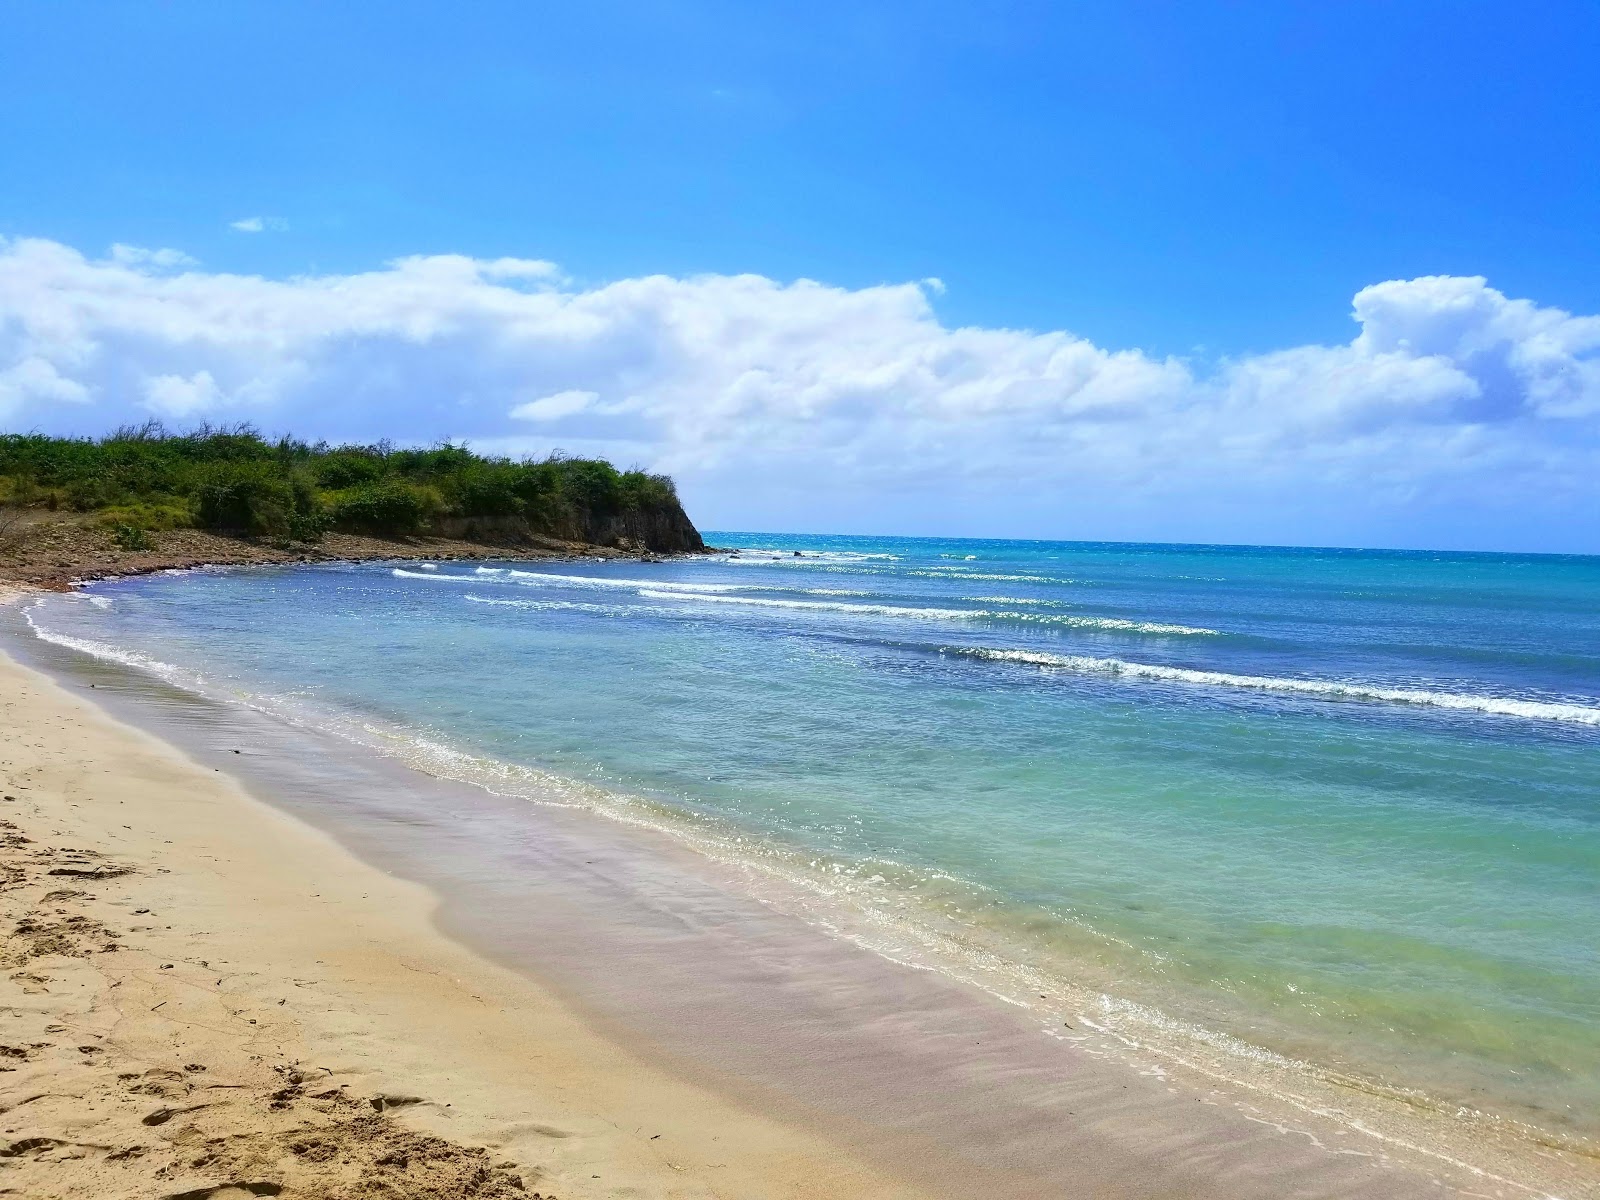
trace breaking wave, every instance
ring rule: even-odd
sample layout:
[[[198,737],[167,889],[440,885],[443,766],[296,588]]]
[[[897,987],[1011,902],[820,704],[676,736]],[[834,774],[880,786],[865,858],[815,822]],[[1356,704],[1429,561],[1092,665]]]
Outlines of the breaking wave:
[[[1033,651],[951,646],[939,649],[942,654],[1058,670],[1207,686],[1309,696],[1329,700],[1403,704],[1531,719],[1600,725],[1600,708],[1571,703],[1540,701],[1385,686],[1358,682],[1246,675],[1133,662],[1118,659],[1054,654]]]
[[[593,587],[630,590],[641,594],[645,590],[682,593],[686,596],[709,594],[756,591],[835,596],[868,596],[869,592],[852,589],[766,585],[705,583],[580,576],[502,568],[478,567],[473,575],[447,574],[423,574],[399,568],[392,570],[394,577],[478,585],[486,583],[510,582],[523,586]]]
[[[1117,618],[1029,613],[982,609],[958,609],[775,599],[717,594],[689,594],[646,588],[638,594],[649,599],[674,599],[741,604],[751,606],[831,612],[853,615],[880,616],[927,620],[953,620],[992,619],[1022,621],[1069,627],[1164,635],[1218,635],[1218,630],[1172,624],[1139,621]]]

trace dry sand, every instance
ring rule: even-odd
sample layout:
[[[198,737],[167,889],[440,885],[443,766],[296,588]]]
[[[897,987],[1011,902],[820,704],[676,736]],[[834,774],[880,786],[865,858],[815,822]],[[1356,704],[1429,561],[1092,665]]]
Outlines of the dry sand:
[[[771,1122],[660,1072],[595,1035],[538,986],[447,940],[433,929],[434,897],[388,876],[158,741],[119,724],[48,679],[0,657],[0,929],[0,1041],[0,1193],[33,1197],[617,1197],[890,1197],[918,1195],[808,1132]]]

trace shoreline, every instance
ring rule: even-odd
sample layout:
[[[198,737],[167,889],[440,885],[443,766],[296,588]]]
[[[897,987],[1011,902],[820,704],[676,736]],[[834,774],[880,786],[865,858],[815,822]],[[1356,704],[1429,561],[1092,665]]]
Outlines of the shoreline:
[[[642,1062],[594,1032],[534,981],[490,962],[436,931],[434,895],[365,864],[324,835],[256,799],[232,780],[70,695],[63,687],[0,653],[0,719],[11,733],[0,770],[7,870],[5,911],[20,930],[6,939],[5,1007],[13,1016],[0,1087],[6,1153],[0,1183],[29,1195],[73,1197],[238,1194],[344,1197],[378,1179],[404,1196],[458,1196],[922,1196],[807,1133],[744,1111]]]
[[[1122,1136],[1116,1136],[1108,1142],[1104,1141],[1104,1131],[1101,1127],[1108,1119],[1106,1114],[1094,1115],[1092,1109],[1090,1113],[1090,1124],[1097,1127],[1092,1131],[1102,1137],[1099,1143],[1099,1154],[1104,1154],[1113,1146],[1118,1159],[1111,1163],[1102,1163],[1101,1170],[1106,1170],[1105,1188],[1093,1194],[1100,1195],[1263,1195],[1286,1194],[1272,1190],[1253,1191],[1248,1187],[1238,1187],[1237,1172],[1256,1170],[1267,1176],[1278,1176],[1269,1187],[1287,1187],[1292,1180],[1295,1187],[1311,1187],[1303,1194],[1312,1195],[1411,1195],[1410,1180],[1419,1163],[1387,1162],[1381,1168],[1389,1174],[1381,1190],[1366,1190],[1373,1181],[1363,1186],[1348,1177],[1346,1171],[1332,1171],[1314,1154],[1307,1158],[1294,1158],[1293,1154],[1287,1161],[1281,1147],[1257,1146],[1245,1146],[1233,1143],[1238,1141],[1238,1135],[1249,1124],[1266,1122],[1268,1126],[1278,1119],[1277,1138],[1282,1139],[1285,1134],[1296,1133],[1301,1134],[1319,1147],[1317,1123],[1306,1120],[1306,1114],[1295,1114],[1300,1119],[1295,1123],[1305,1128],[1282,1125],[1282,1114],[1277,1118],[1262,1108],[1256,1115],[1248,1115],[1240,1122],[1236,1120],[1223,1120],[1211,1123],[1211,1128],[1202,1131],[1202,1139],[1210,1138],[1228,1145],[1227,1154],[1223,1154],[1215,1147],[1205,1152],[1211,1159],[1211,1167],[1197,1169],[1197,1161],[1192,1156],[1198,1148],[1191,1145],[1186,1147],[1181,1141],[1174,1141],[1174,1128],[1167,1128],[1162,1122],[1171,1123],[1171,1117],[1159,1117],[1163,1104],[1170,1106],[1165,1096],[1157,1096],[1157,1092],[1177,1094],[1180,1086],[1168,1086],[1164,1077],[1161,1086],[1153,1086],[1140,1102],[1145,1109],[1138,1112],[1119,1109],[1115,1118],[1122,1126]],[[549,959],[549,953],[543,946],[533,952],[534,956],[530,961],[526,947],[517,946],[514,938],[509,938],[501,931],[502,940],[498,947],[492,946],[486,942],[482,919],[474,918],[461,922],[462,899],[459,895],[451,901],[443,892],[438,880],[434,880],[434,895],[443,897],[443,908],[438,910],[437,921],[459,935],[479,950],[491,949],[491,957],[513,968],[524,968],[532,963],[538,963],[540,969],[535,973],[548,978],[545,968],[550,963],[541,963],[541,956]],[[941,995],[934,997],[933,990],[924,989],[915,996],[915,1003],[925,1006],[945,1004],[950,1011],[945,1016],[960,1016],[961,1021],[989,1021],[990,1017],[980,1013],[962,998],[952,998]],[[1152,1175],[1152,1163],[1143,1161],[1149,1156],[1149,1151],[1138,1145],[1141,1138],[1149,1142],[1152,1147],[1162,1147],[1161,1152],[1169,1157],[1190,1158],[1176,1176],[1168,1176],[1162,1186],[1162,1190],[1149,1189],[1163,1171],[1156,1171]],[[827,970],[836,970],[840,973],[851,973],[850,987],[858,986],[860,980],[856,977],[863,970],[878,970],[878,968],[864,968],[860,962],[830,963],[824,958],[817,958],[804,969],[809,973],[820,974]],[[390,855],[390,861],[386,861],[383,854],[366,853],[370,848],[354,846],[357,856],[369,862],[378,862],[393,874],[399,874],[405,877],[418,878],[414,871],[408,872],[403,856]],[[722,1078],[711,1078],[718,1074],[717,1070],[700,1073],[710,1079],[711,1090],[740,1094],[738,1064],[733,1063],[733,1078],[728,1078],[729,1070],[723,1067]],[[627,1006],[640,1004],[640,997],[623,996],[621,1008],[621,1019],[615,1011],[610,1015],[622,1024],[612,1031],[620,1033],[624,1042],[638,1042],[637,1029],[632,1030],[633,1038],[628,1037],[629,1016]],[[1344,1155],[1346,1162],[1343,1166],[1349,1165],[1349,1155],[1368,1158],[1387,1158],[1390,1149],[1401,1150],[1401,1146],[1387,1147],[1377,1150],[1357,1150],[1348,1146],[1337,1150],[1331,1149],[1322,1150],[1322,1155]],[[1052,1047],[1048,1053],[1055,1054],[1062,1050],[1062,1059],[1056,1064],[1062,1072],[1077,1072],[1082,1075],[1087,1070],[1080,1057],[1074,1058],[1075,1051],[1065,1048]],[[961,1067],[970,1074],[971,1070],[1005,1070],[1003,1055],[993,1060],[987,1050]],[[1092,1085],[1102,1088],[1126,1088],[1125,1083],[1114,1083],[1123,1075],[1090,1072],[1085,1078]],[[773,1112],[774,1108],[770,1085],[763,1095],[759,1090],[752,1096],[746,1096],[749,1101],[749,1107],[766,1112]],[[1527,1195],[1535,1191],[1526,1187],[1515,1187],[1509,1190],[1502,1190],[1494,1185],[1493,1179],[1478,1173],[1478,1186],[1490,1186],[1494,1194],[1515,1195]],[[704,1046],[690,1045],[686,1054],[677,1054],[679,1058],[691,1065],[684,1070],[690,1070],[697,1058],[704,1063]],[[784,941],[784,954],[796,955],[803,954],[814,955],[814,950],[809,947],[800,950],[800,942],[794,942],[794,947]],[[579,1007],[588,1016],[594,1016],[596,1010],[604,1005],[594,1005],[594,995],[587,995]],[[826,1110],[831,1101],[825,1090],[810,1099],[810,1107],[821,1107]],[[1028,1190],[1008,1189],[1005,1194],[1028,1195],[1048,1195],[1059,1194],[1051,1190]],[[1093,1137],[1085,1141],[1080,1138],[1077,1145],[1068,1147],[1072,1154],[1082,1155],[1086,1146],[1093,1147],[1096,1142]],[[1200,1099],[1210,1106],[1229,1102],[1214,1095],[1204,1099],[1198,1094],[1189,1094],[1185,1099]],[[998,1022],[985,1037],[1004,1038],[1011,1034],[1002,1029],[1006,1022]],[[753,1043],[766,1035],[766,1031],[757,1027],[748,1027],[747,1036]],[[275,808],[282,808],[284,795],[281,788],[274,796],[274,789],[268,788],[265,793],[271,795]],[[333,829],[334,836],[350,849],[349,829],[343,830]],[[952,1109],[926,1117],[936,1123],[940,1120],[949,1120],[956,1111]],[[891,974],[916,974],[901,966],[891,966],[889,974],[883,974],[883,978],[890,979]],[[646,1054],[646,1058],[662,1059],[661,1046],[645,1046],[651,1053]],[[1017,1061],[1038,1055],[1036,1050],[1030,1050],[1025,1046],[1018,1046],[1018,1052],[1023,1057]],[[309,816],[327,832],[330,828],[317,814],[301,812],[301,816]],[[480,898],[488,901],[505,900],[510,893],[499,897],[487,890]],[[706,977],[715,982],[715,975],[709,972],[715,963],[702,962],[698,965],[706,969]],[[895,1050],[903,1060],[909,1052],[904,1046],[888,1046],[888,1050]],[[1234,1185],[1225,1191],[1220,1182],[1228,1176],[1235,1176]],[[903,1163],[906,1155],[873,1155],[883,1162],[898,1157]],[[885,1059],[885,1070],[893,1070],[899,1059]],[[1191,1091],[1195,1080],[1173,1080]],[[1116,1069],[1133,1074],[1133,1067],[1119,1063]],[[830,1026],[823,1030],[820,1025],[816,1031],[820,1036],[824,1031],[831,1036],[834,1031]],[[1044,1158],[1039,1158],[1035,1166],[1043,1170],[1048,1166]],[[1078,1115],[1083,1113],[1083,1101],[1071,1101],[1077,1108]],[[1007,1092],[1002,1098],[1012,1102],[1019,1098]],[[903,1003],[910,994],[902,992],[895,998]],[[805,1120],[806,1112],[800,1112],[804,1125],[815,1125],[811,1120]],[[837,1024],[838,1013],[823,1014]],[[1330,1130],[1321,1130],[1320,1135],[1323,1139],[1330,1138]],[[638,863],[629,864],[629,870],[637,875]],[[882,1046],[872,1043],[868,1050],[886,1050]],[[493,954],[495,949],[510,950],[510,954]],[[1018,1130],[1010,1129],[1001,1131],[1018,1137]],[[1038,1158],[1038,1146],[1026,1151]],[[923,1030],[911,1030],[920,1037],[925,1037],[927,1032]],[[1342,1132],[1334,1129],[1332,1136],[1345,1136]],[[895,983],[893,987],[903,987],[907,985],[903,981]],[[923,1061],[922,1070],[931,1070],[930,1066]],[[397,774],[406,774],[405,768],[398,768]],[[1563,1195],[1578,1195],[1580,1192],[1563,1192]],[[457,888],[465,893],[470,894],[470,888]],[[699,1013],[699,1018],[706,1019],[707,1013]],[[1067,1131],[1056,1131],[1056,1136],[1060,1136]],[[958,1162],[954,1164],[959,1170],[963,1163]],[[1205,1175],[1206,1170],[1211,1170],[1211,1178]],[[890,1192],[872,1192],[872,1194],[890,1194]],[[954,1189],[953,1194],[960,1194],[960,1189]],[[757,1194],[757,1192],[741,1192],[741,1194]],[[1173,1187],[1180,1180],[1182,1187]],[[597,821],[606,821],[602,818],[591,818]],[[747,981],[735,981],[744,986]],[[994,1002],[990,1002],[991,1008],[997,1008]],[[1434,1163],[1435,1169],[1443,1163]],[[733,1054],[733,1059],[738,1059],[738,1054]],[[290,804],[290,810],[294,812],[294,806]],[[1415,1180],[1421,1183],[1421,1175]],[[446,885],[452,881],[445,878]],[[866,1142],[873,1141],[870,1135]],[[743,1088],[748,1094],[750,1088]],[[1287,1171],[1279,1177],[1280,1171]],[[497,933],[490,929],[489,934]],[[1075,1138],[1066,1138],[1070,1142]],[[878,1150],[883,1147],[871,1147]],[[1208,1122],[1212,1121],[1209,1113]],[[940,1192],[945,1189],[935,1189]]]
[[[172,571],[227,566],[253,566],[382,561],[556,561],[588,558],[650,562],[679,557],[679,552],[656,552],[634,547],[607,546],[539,537],[506,543],[437,536],[394,538],[329,532],[320,543],[287,546],[189,528],[154,533],[157,547],[140,552],[118,548],[109,531],[88,519],[45,517],[40,515],[0,546],[0,586],[31,587],[64,592],[79,584]]]

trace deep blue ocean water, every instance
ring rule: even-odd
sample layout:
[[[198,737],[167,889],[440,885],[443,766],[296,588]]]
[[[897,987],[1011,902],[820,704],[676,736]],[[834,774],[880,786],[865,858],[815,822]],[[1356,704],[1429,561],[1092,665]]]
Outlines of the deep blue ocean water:
[[[1579,557],[722,534],[707,539],[742,552],[667,562],[345,565],[205,571],[108,583],[39,603],[28,616],[50,638],[364,737],[491,782],[647,820],[777,871],[911,932],[902,940],[963,954],[1003,992],[1061,982],[1174,1027],[1211,1030],[1331,1069],[1556,1127],[1595,1132],[1600,1109],[1600,559]]]

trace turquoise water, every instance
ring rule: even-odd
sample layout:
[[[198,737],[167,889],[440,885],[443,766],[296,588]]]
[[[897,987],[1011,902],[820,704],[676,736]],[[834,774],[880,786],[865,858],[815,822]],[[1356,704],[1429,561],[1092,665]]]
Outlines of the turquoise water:
[[[346,565],[202,572],[108,583],[35,606],[29,620],[52,639],[180,673],[196,685],[263,699],[319,723],[356,719],[389,741],[470,753],[478,764],[534,767],[635,812],[925,929],[1001,976],[1079,986],[1312,1063],[1571,1132],[1594,1133],[1600,1107],[1600,558],[720,534],[707,540],[744,551],[668,563]]]

